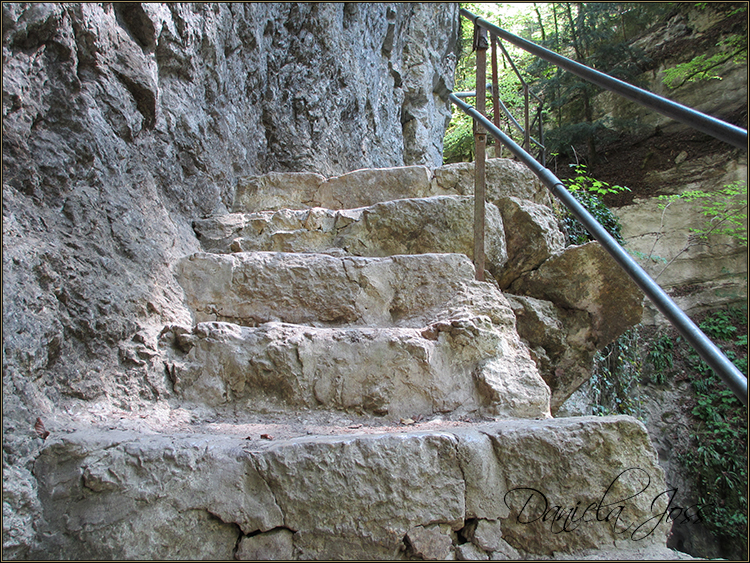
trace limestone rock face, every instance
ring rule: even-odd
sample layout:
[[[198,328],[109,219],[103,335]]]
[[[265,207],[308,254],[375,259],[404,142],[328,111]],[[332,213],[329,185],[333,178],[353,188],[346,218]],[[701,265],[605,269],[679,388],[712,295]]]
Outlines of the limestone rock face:
[[[549,420],[549,390],[517,332],[512,308],[494,284],[475,282],[463,232],[473,182],[465,165],[439,171],[440,149],[448,113],[458,22],[456,4],[192,3],[3,4],[3,555],[14,559],[72,559],[393,558],[410,555],[491,558],[542,552],[547,531],[504,524],[515,517],[502,500],[512,486],[546,487],[565,501],[567,481],[598,494],[621,466],[642,466],[661,485],[641,427],[629,418],[570,423]],[[300,255],[266,252],[213,255],[202,253],[192,223],[230,211],[254,215],[248,224],[233,216],[217,227],[235,240],[234,229],[259,229]],[[490,163],[491,199],[512,195],[544,205],[548,197],[515,162]],[[500,269],[506,261],[501,213],[488,205],[492,262]],[[617,531],[599,522],[564,549],[610,546]],[[314,255],[332,230],[348,237],[336,251]],[[524,417],[500,426],[476,424],[480,417]],[[391,257],[364,255],[375,237]],[[462,232],[450,247],[442,228]],[[528,480],[523,453],[538,473]],[[398,198],[423,198],[406,204],[384,203]],[[426,213],[433,229],[415,219]],[[637,518],[648,516],[636,502]]]
[[[269,441],[238,434],[165,434],[129,431],[102,431],[89,428],[50,438],[35,466],[47,527],[57,533],[44,536],[38,553],[55,558],[71,552],[86,558],[135,559],[193,554],[212,559],[231,559],[236,546],[238,558],[270,558],[291,554],[291,559],[393,559],[408,553],[443,560],[465,552],[481,559],[498,559],[519,553],[523,558],[570,554],[589,549],[639,550],[643,554],[664,545],[667,529],[664,479],[642,423],[628,417],[591,417],[540,421],[506,421],[475,426],[368,434],[359,430],[332,437],[301,436]],[[468,539],[474,548],[460,548],[459,536]],[[484,469],[472,462],[483,459]],[[549,503],[544,517],[543,499]]]
[[[614,209],[623,226],[623,235],[629,248],[645,258],[638,259],[641,265],[673,298],[679,307],[691,315],[713,308],[728,305],[743,306],[747,301],[747,246],[729,236],[713,234],[704,242],[695,240],[694,230],[705,230],[709,220],[700,210],[702,203],[675,201],[665,210],[659,209],[659,200],[636,198],[631,205]],[[747,166],[746,155],[741,156],[735,162],[718,155],[709,155],[683,162],[676,167],[648,175],[660,185],[677,187],[669,191],[679,191],[683,189],[713,191],[735,182],[747,180]],[[645,304],[644,324],[667,324],[665,317],[647,300]]]

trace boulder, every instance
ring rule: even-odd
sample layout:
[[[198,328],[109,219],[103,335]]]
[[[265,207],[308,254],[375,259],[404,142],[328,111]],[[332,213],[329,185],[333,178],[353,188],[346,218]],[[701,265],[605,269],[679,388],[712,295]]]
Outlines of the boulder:
[[[496,199],[496,203],[503,218],[508,254],[508,260],[495,276],[501,288],[506,288],[520,275],[535,269],[552,255],[563,250],[565,246],[565,238],[558,226],[558,222],[552,210],[547,206],[510,196]]]
[[[643,309],[643,293],[605,250],[596,241],[579,246],[572,246],[555,254],[536,269],[522,275],[511,284],[509,292],[554,302],[557,307],[584,311],[590,315],[595,347],[600,350],[623,332],[640,321]]]
[[[557,307],[554,303],[529,297],[505,294],[516,315],[518,335],[527,343],[541,375],[550,388],[551,396],[550,402],[551,412],[555,414],[562,404],[585,382],[590,378],[593,358],[597,350],[596,344],[597,336],[592,329],[590,315],[585,311]]]
[[[504,158],[494,158],[486,160],[486,201],[496,203],[499,198],[511,196],[552,207],[552,197],[547,189],[528,168],[520,162]],[[473,195],[475,183],[474,170],[474,163],[466,163],[462,162],[443,166],[434,170],[433,188],[436,193],[455,193],[465,195]]]

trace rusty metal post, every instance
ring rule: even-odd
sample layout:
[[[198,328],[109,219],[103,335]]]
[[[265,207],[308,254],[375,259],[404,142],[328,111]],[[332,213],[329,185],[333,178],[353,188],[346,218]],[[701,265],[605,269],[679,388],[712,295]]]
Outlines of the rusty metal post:
[[[491,34],[491,52],[492,74],[492,89],[493,111],[493,121],[496,127],[500,128],[500,118],[499,97],[498,62],[497,64],[497,38]],[[499,142],[495,142],[495,156],[502,158],[503,145]]]
[[[475,199],[474,212],[474,263],[477,281],[484,281],[484,274],[485,254],[484,250],[485,228],[485,165],[486,131],[475,119],[474,123],[475,145],[475,186],[474,195]],[[476,52],[476,110],[486,116],[486,52],[488,47],[486,31],[475,26],[475,38],[474,45]]]
[[[525,118],[524,139],[524,143],[523,147],[525,151],[530,152],[530,129],[529,106],[529,89],[528,85],[524,83]]]

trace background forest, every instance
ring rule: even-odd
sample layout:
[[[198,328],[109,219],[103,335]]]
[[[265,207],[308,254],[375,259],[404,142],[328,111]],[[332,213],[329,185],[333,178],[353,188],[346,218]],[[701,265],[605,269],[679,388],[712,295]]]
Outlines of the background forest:
[[[594,377],[580,390],[590,414],[628,414],[641,418],[655,434],[650,408],[682,383],[680,402],[689,419],[689,429],[678,439],[672,435],[666,441],[677,466],[667,467],[668,481],[684,482],[700,508],[700,522],[707,539],[686,539],[697,532],[698,525],[687,531],[675,526],[670,546],[703,557],[741,558],[747,555],[747,410],[673,329],[638,325],[604,350],[595,360]],[[462,3],[462,7],[498,26],[556,52],[625,81],[679,101],[680,95],[699,83],[721,80],[739,65],[747,65],[747,3],[677,3],[655,2],[597,3],[550,3],[514,4]],[[692,244],[707,244],[710,236],[722,233],[747,247],[747,182],[718,187],[712,191],[665,192],[645,180],[646,170],[669,165],[660,128],[646,125],[636,113],[612,110],[612,101],[600,89],[521,50],[505,44],[519,72],[542,103],[532,100],[530,114],[542,116],[546,163],[589,210],[622,244],[621,225],[609,206],[628,204],[635,197],[661,197],[666,214],[671,201],[690,199],[701,202],[706,226],[693,234]],[[726,307],[701,313],[695,320],[747,376],[747,308]],[[473,132],[471,119],[456,111],[444,139],[444,162],[473,161]],[[524,100],[521,83],[510,65],[498,51],[499,97],[518,122],[523,123]],[[472,46],[473,25],[463,18],[455,91],[474,92],[476,85],[476,64]],[[687,131],[668,141],[702,146],[702,153],[730,153],[722,143]],[[570,244],[580,244],[591,238],[575,219],[560,210],[560,222],[565,226]],[[747,128],[747,103],[741,108],[721,108],[714,116]],[[701,33],[690,35],[683,28],[689,12],[693,22],[704,15],[719,22]],[[524,137],[503,113],[500,127],[521,145]],[[652,39],[656,29],[668,29],[661,41]],[[488,150],[490,156],[503,156],[501,147]],[[494,109],[488,93],[487,110],[491,117]],[[488,50],[488,84],[492,77]],[[532,126],[532,136],[538,135],[537,124]],[[541,149],[531,150],[541,160]],[[672,263],[663,259],[665,270]]]

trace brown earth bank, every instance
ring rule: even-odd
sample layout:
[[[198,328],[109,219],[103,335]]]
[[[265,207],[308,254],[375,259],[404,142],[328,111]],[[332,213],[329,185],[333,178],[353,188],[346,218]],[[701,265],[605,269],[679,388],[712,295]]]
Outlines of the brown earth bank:
[[[647,177],[649,172],[664,171],[674,166],[675,158],[684,151],[687,159],[693,160],[710,155],[722,155],[726,161],[737,160],[743,151],[704,133],[689,128],[670,133],[663,133],[657,128],[656,132],[647,136],[638,136],[622,134],[618,140],[598,148],[599,157],[597,162],[590,163],[583,159],[591,176],[614,185],[626,186],[631,190],[607,195],[603,199],[609,207],[619,207],[631,204],[634,198],[646,198],[674,192],[674,186],[664,186]],[[725,121],[743,128],[747,128],[747,105],[742,110],[720,117]],[[553,163],[549,165],[560,179],[572,178],[574,174],[573,167],[559,161],[556,168]]]

